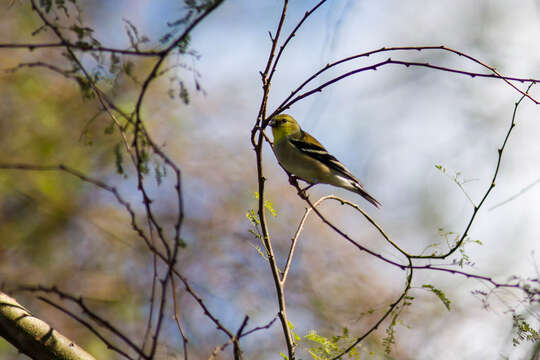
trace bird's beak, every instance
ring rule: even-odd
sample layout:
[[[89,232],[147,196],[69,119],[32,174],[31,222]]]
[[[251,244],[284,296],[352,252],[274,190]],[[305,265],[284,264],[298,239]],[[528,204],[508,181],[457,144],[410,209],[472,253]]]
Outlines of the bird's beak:
[[[276,122],[275,119],[272,118],[269,123],[268,123],[270,127],[274,127],[276,126]]]

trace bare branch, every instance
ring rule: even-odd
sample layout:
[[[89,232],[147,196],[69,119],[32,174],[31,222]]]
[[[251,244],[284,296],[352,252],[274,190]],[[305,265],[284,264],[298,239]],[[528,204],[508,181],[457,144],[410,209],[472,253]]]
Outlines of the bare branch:
[[[117,337],[133,350],[145,359],[149,359],[138,346],[121,331],[114,326],[108,321],[90,309],[85,303],[83,297],[76,297],[63,291],[62,291],[55,287],[33,286],[26,286],[19,289],[20,291],[37,292],[42,292],[56,295],[62,299],[67,300],[75,304],[93,321],[98,325],[109,331]],[[112,350],[117,352],[128,359],[132,359],[129,355],[115,346],[103,336],[89,323],[71,312],[64,307],[40,295],[38,298],[73,318],[86,327],[92,332]]]
[[[0,291],[0,335],[9,342],[21,352],[33,359],[43,360],[60,358],[68,360],[94,360],[96,359],[70,340],[61,334],[50,325],[35,317],[14,299]]]
[[[416,52],[432,50],[449,52],[469,60],[477,64],[490,71],[489,74],[475,72],[471,72],[423,63],[403,61],[398,61],[390,59],[369,66],[363,67],[345,74],[347,77],[363,71],[371,70],[375,70],[379,67],[389,64],[399,64],[407,67],[411,66],[426,67],[473,77],[480,77],[502,79],[517,91],[523,95],[526,93],[517,88],[511,81],[519,82],[523,83],[528,82],[535,83],[540,81],[540,79],[511,77],[501,75],[495,68],[488,65],[472,56],[445,46],[421,46],[417,47],[385,47],[355,55],[330,63],[309,77],[290,94],[277,108],[268,118],[289,108],[294,103],[307,96],[320,91],[325,87],[334,83],[335,81],[327,82],[325,86],[320,86],[315,89],[296,96],[306,85],[323,73],[336,66],[364,57],[368,57],[377,53],[407,51],[408,52]],[[528,95],[530,99],[537,104],[539,102]],[[339,76],[336,81],[343,77]]]
[[[526,96],[522,95],[520,99],[515,103],[510,125],[503,142],[501,146],[497,151],[498,155],[495,169],[490,183],[480,202],[473,208],[473,212],[465,229],[459,240],[456,243],[447,253],[440,255],[423,255],[411,256],[411,258],[434,259],[445,259],[456,251],[467,237],[470,229],[475,219],[478,212],[488,197],[495,186],[501,163],[503,153],[513,129],[516,125],[516,116],[519,105]],[[534,83],[531,83],[526,90],[525,94],[529,92]]]
[[[158,57],[162,55],[162,51],[152,51],[150,50],[146,51],[123,49],[119,49],[99,46],[95,46],[87,44],[75,44],[67,41],[56,43],[38,43],[34,44],[0,43],[0,49],[27,49],[30,51],[41,49],[56,48],[71,48],[69,49],[85,52],[99,52],[112,53],[120,55],[126,55],[142,57]]]

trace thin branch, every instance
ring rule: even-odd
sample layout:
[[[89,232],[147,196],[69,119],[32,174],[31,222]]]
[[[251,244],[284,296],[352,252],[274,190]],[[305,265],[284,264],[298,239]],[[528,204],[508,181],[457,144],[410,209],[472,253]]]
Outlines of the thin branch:
[[[517,193],[516,194],[511,196],[505,200],[489,208],[488,210],[491,211],[514,200],[530,190],[534,187],[540,183],[540,179],[537,179],[532,183],[528,185],[522,189]]]
[[[269,329],[279,317],[276,316],[269,322],[265,325],[257,327],[256,327],[240,335],[239,338],[247,336],[255,332],[262,330]]]
[[[233,339],[234,337],[233,333],[222,325],[220,321],[211,313],[201,297],[191,286],[187,280],[187,278],[175,269],[173,269],[173,273],[182,281],[186,290],[200,306],[206,316],[215,324],[216,328],[226,334],[229,339]]]
[[[34,44],[30,43],[0,43],[0,49],[27,49],[30,51],[41,49],[56,48],[68,48],[79,51],[86,52],[104,52],[125,55],[145,57],[158,57],[162,55],[162,51],[153,51],[151,50],[145,51],[113,48],[98,46],[87,44],[76,44],[65,41],[64,42],[54,43],[38,43]]]
[[[276,261],[271,242],[267,223],[264,202],[264,187],[265,179],[263,175],[262,160],[263,133],[260,130],[257,137],[258,124],[264,120],[270,87],[268,80],[268,74],[275,52],[277,43],[280,36],[288,5],[288,0],[284,0],[281,14],[275,37],[272,40],[272,45],[265,70],[261,75],[263,83],[263,94],[256,122],[251,133],[251,139],[255,152],[256,156],[258,187],[259,200],[258,203],[258,214],[261,230],[261,237],[267,253],[269,263],[271,270],[277,297],[279,310],[278,315],[280,319],[287,348],[288,358],[291,360],[295,360],[295,344],[293,340],[287,317],[284,289],[280,279],[280,272],[278,267]]]
[[[406,279],[406,285],[404,290],[395,302],[391,304],[387,310],[379,319],[376,323],[361,336],[356,339],[351,345],[338,355],[331,359],[333,360],[337,360],[352,350],[368,336],[372,333],[381,325],[383,321],[387,319],[388,317],[396,308],[406,297],[411,287],[413,275],[412,263],[410,258],[408,258],[409,264],[409,273]]]
[[[323,83],[322,85],[318,86],[313,89],[300,94],[294,97],[291,95],[297,93],[300,87],[293,91],[289,97],[282,102],[269,118],[274,114],[281,112],[289,108],[295,103],[309,96],[321,91],[325,88],[339,81],[359,73],[371,70],[375,71],[379,68],[391,64],[402,65],[408,67],[423,67],[474,77],[478,77],[498,79],[502,79],[509,84],[521,94],[526,97],[527,97],[536,104],[540,104],[540,102],[515,86],[509,81],[529,82],[533,83],[540,82],[538,79],[525,79],[510,77],[505,77],[497,73],[495,74],[487,74],[471,72],[452,68],[433,65],[427,63],[411,62],[407,61],[395,60],[388,58],[387,60],[381,61],[371,65],[352,70]]]
[[[273,38],[270,32],[270,37],[272,44],[264,71],[260,73],[262,82],[263,92],[259,109],[254,126],[251,132],[251,141],[256,153],[261,145],[260,132],[257,140],[257,131],[264,130],[260,126],[266,116],[266,111],[270,87],[270,82],[268,78],[272,63],[273,60],[276,54],[276,48],[281,34],[287,11],[288,5],[288,0],[284,0],[279,22],[276,30],[276,34]]]
[[[0,169],[5,169],[29,171],[58,171],[65,172],[80,179],[84,182],[92,184],[112,194],[118,203],[123,206],[130,216],[131,220],[131,225],[133,229],[145,243],[151,251],[161,256],[160,251],[151,244],[147,236],[137,223],[136,215],[129,202],[127,201],[121,196],[116,187],[108,185],[102,181],[92,178],[75,169],[62,164],[56,165],[45,165],[23,164],[22,163],[16,164],[12,164],[0,163]]]
[[[247,336],[253,333],[262,330],[269,329],[278,318],[276,315],[270,322],[263,326],[257,327],[248,331],[244,333],[242,333],[244,327],[245,327],[244,323],[244,321],[247,326],[247,323],[244,319],[243,325],[244,325],[243,327],[242,325],[237,333],[237,338],[238,340],[243,337]],[[221,345],[216,347],[209,358],[209,360],[214,359],[215,359],[218,354],[222,351],[229,345],[233,343],[233,339],[229,339],[228,341]]]
[[[9,73],[13,73],[23,68],[35,68],[39,67],[47,69],[61,75],[66,78],[75,79],[76,77],[74,74],[77,72],[72,69],[62,69],[54,65],[44,62],[39,61],[35,62],[20,63],[13,67],[4,70]]]
[[[499,173],[503,153],[513,129],[516,125],[516,118],[518,107],[526,95],[522,95],[518,101],[514,104],[514,108],[509,128],[506,134],[501,147],[497,150],[498,154],[496,165],[490,184],[487,189],[478,205],[474,206],[472,215],[462,235],[454,247],[444,254],[440,255],[423,255],[411,256],[412,258],[433,259],[445,259],[456,251],[462,244],[468,235],[468,233],[475,219],[477,214],[488,197],[495,186],[495,182]],[[526,89],[525,93],[528,93],[534,83],[531,83]]]
[[[287,279],[296,245],[301,232],[308,217],[312,210],[309,207],[305,209],[304,215],[303,215],[295,233],[291,240],[291,244],[289,250],[285,266],[282,273],[281,280],[281,284],[285,284]],[[321,198],[314,203],[315,207],[319,205],[325,198]]]
[[[288,255],[285,267],[284,268],[281,283],[285,283],[290,267],[297,240],[307,218],[311,211],[324,201],[329,200],[335,200],[339,202],[343,205],[347,205],[354,208],[362,214],[377,230],[385,239],[385,240],[406,257],[408,256],[408,253],[403,250],[394,242],[390,238],[385,232],[380,225],[377,224],[373,218],[372,218],[361,208],[358,205],[336,196],[332,195],[328,195],[317,200],[314,204],[307,208],[301,220],[294,236],[291,240],[291,244]],[[322,216],[320,212],[318,216]]]
[[[467,278],[475,279],[484,281],[489,283],[495,287],[493,288],[511,288],[518,289],[524,292],[530,296],[540,296],[540,288],[535,289],[519,281],[516,283],[511,283],[497,282],[491,277],[474,274],[469,273],[464,271],[446,268],[438,266],[434,266],[430,264],[425,265],[415,265],[411,267],[412,269],[423,270],[431,270],[461,275]],[[539,279],[530,279],[529,281],[533,282],[537,282]]]
[[[144,351],[149,337],[152,329],[154,310],[154,306],[156,295],[156,290],[158,278],[157,255],[152,251],[152,272],[153,270],[152,279],[151,292],[150,296],[149,305],[149,311],[147,323],[141,347]],[[151,223],[147,218],[150,237],[151,245],[155,245],[154,238],[153,229]]]
[[[473,77],[480,77],[497,78],[503,80],[517,91],[523,95],[524,93],[512,84],[511,81],[514,81],[523,83],[528,82],[535,83],[540,81],[540,79],[511,77],[504,76],[497,72],[495,68],[486,64],[472,56],[445,46],[421,46],[417,47],[385,47],[378,49],[351,56],[328,64],[318,71],[309,77],[290,94],[276,109],[269,118],[274,115],[285,110],[291,106],[293,102],[289,101],[296,95],[309,83],[326,71],[341,64],[364,57],[368,57],[377,53],[405,51],[412,52],[417,52],[430,50],[443,51],[449,52],[462,57],[466,58],[490,71],[491,74],[487,74],[474,72],[468,72],[457,69],[433,66],[426,63],[400,62],[391,62],[394,63],[409,66],[413,64],[417,64],[417,66],[431,67],[435,69],[452,72]],[[379,66],[387,62],[383,62],[375,65],[364,67],[364,70],[373,70],[373,66]],[[537,104],[536,100],[532,99]]]
[[[217,346],[213,351],[208,359],[208,360],[212,360],[216,359],[217,355],[221,352],[229,345],[232,343],[232,339],[229,339],[229,340],[220,346]]]
[[[328,0],[322,0],[312,8],[304,13],[304,15],[291,32],[283,44],[281,45],[269,75],[266,82],[270,83],[272,79],[279,61],[283,52],[298,30],[302,25],[309,17],[313,13]],[[283,20],[285,16],[284,12],[281,20]],[[272,58],[269,58],[269,63],[271,62]],[[279,28],[281,28],[281,22]],[[267,70],[264,72],[267,73]],[[277,37],[276,40],[277,43]]]
[[[184,351],[184,360],[188,360],[188,351],[187,347],[188,341],[181,324],[180,321],[178,306],[178,301],[176,297],[176,288],[174,280],[174,277],[171,277],[171,286],[173,298],[174,314],[174,318],[176,322],[177,326],[182,338],[183,347]]]
[[[121,340],[133,350],[145,359],[149,357],[131,340],[122,332],[119,330],[108,321],[91,310],[85,303],[82,297],[77,297],[62,291],[55,287],[33,286],[26,286],[19,289],[20,291],[37,292],[42,292],[56,295],[62,299],[66,299],[75,304],[93,321],[97,324],[110,332]],[[108,346],[113,345],[102,336],[98,335],[97,330],[88,323],[65,308],[57,304],[46,298],[39,296],[38,298],[60,310],[72,317],[90,330]],[[130,359],[132,358],[123,352],[116,347],[112,349],[118,352],[124,356]]]
[[[234,338],[233,343],[233,349],[234,359],[237,360],[243,360],[243,357],[239,342],[241,335],[249,320],[249,316],[246,315]]]
[[[125,358],[133,360],[134,359],[110,341],[88,322],[62,306],[42,296],[38,296],[37,298],[42,301],[72,318],[79,323],[85,327],[91,332],[100,340],[105,344],[107,348],[119,354]]]

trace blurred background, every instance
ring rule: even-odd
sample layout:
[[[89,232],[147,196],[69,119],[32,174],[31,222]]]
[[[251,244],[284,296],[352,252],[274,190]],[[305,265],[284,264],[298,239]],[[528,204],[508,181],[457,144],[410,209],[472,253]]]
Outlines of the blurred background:
[[[182,250],[178,267],[226,326],[237,330],[246,314],[250,316],[249,328],[267,324],[277,312],[273,282],[267,263],[257,252],[258,241],[248,230],[252,227],[244,214],[257,206],[255,155],[249,140],[262,95],[259,71],[263,71],[271,44],[267,33],[275,29],[281,9],[280,1],[228,0],[193,31],[190,49],[197,54],[169,60],[169,65],[182,64],[153,84],[144,103],[144,115],[153,138],[183,171],[186,217],[182,235],[188,246]],[[474,203],[478,203],[489,186],[497,161],[497,150],[503,143],[519,93],[503,82],[419,68],[391,65],[354,75],[294,105],[288,112],[352,171],[383,206],[379,211],[352,193],[320,184],[308,192],[312,200],[331,193],[361,204],[402,248],[412,253],[448,249],[447,241],[462,233],[474,210],[466,195],[453,180],[456,176]],[[43,284],[84,296],[95,309],[138,339],[145,329],[152,278],[153,259],[130,227],[129,218],[110,195],[63,173],[1,171],[0,176],[0,280],[5,284]],[[510,76],[540,79],[540,3],[536,0],[455,2],[335,0],[323,5],[303,26],[284,53],[273,82],[268,106],[271,113],[299,83],[331,61],[381,47],[444,45],[469,54]],[[133,169],[126,158],[126,177],[116,172],[115,151],[120,138],[94,99],[83,99],[76,83],[42,67],[8,71],[21,63],[43,61],[66,65],[60,49],[0,50],[0,162],[69,165],[115,186],[141,211]],[[523,314],[538,328],[538,309],[522,302],[521,293],[496,289],[486,303],[472,291],[492,291],[486,283],[456,275],[419,270],[413,282],[414,303],[403,310],[391,355],[384,355],[382,341],[386,326],[381,327],[361,345],[365,358],[428,359],[525,359],[533,351],[531,342],[513,346],[512,311]],[[353,337],[367,330],[404,289],[405,273],[355,249],[312,216],[301,236],[287,285],[288,317],[300,337],[313,329],[325,336],[339,335],[347,327]],[[519,108],[515,128],[505,150],[496,186],[471,228],[470,239],[482,241],[465,245],[466,264],[461,270],[507,282],[512,276],[537,277],[540,224],[539,108],[526,99]],[[159,48],[159,38],[170,29],[166,24],[182,17],[186,11],[182,1],[94,0],[79,4],[84,23],[95,30],[94,37],[109,47],[128,48],[127,20],[149,39],[144,48]],[[271,234],[279,262],[283,267],[290,242],[306,206],[297,195],[267,146],[265,150],[266,194],[278,214],[269,217]],[[226,341],[193,300],[179,288],[179,303],[192,359],[207,359],[214,348]],[[0,4],[0,43],[55,42],[51,33],[31,34],[42,25],[27,1]],[[488,72],[464,58],[439,51],[384,53],[341,66],[314,81],[309,89],[347,71],[388,59],[422,62],[476,72]],[[355,212],[336,203],[325,203],[321,211],[357,241],[395,261],[405,261]],[[95,337],[59,312],[23,293],[15,296],[24,305],[100,359],[116,359]],[[130,111],[152,60],[133,58],[133,76],[109,80],[104,86],[119,105]],[[242,339],[247,359],[276,359],[285,348],[280,325],[276,322],[271,328]],[[161,220],[173,222],[176,211],[171,178],[160,185],[149,176],[154,204]],[[172,318],[167,320],[159,358],[182,358],[182,342]],[[314,1],[290,3],[284,31],[287,35]],[[420,287],[429,283],[442,290],[452,302],[450,311],[430,292]],[[7,343],[0,339],[0,358],[23,358]],[[180,79],[189,92],[189,104],[178,97]],[[300,358],[310,358],[304,350],[314,344],[304,339],[298,348]],[[437,264],[462,260],[464,255],[459,253]],[[88,53],[82,59],[91,68],[95,63]],[[533,87],[530,94],[540,99],[540,89]],[[527,84],[514,83],[524,91]]]

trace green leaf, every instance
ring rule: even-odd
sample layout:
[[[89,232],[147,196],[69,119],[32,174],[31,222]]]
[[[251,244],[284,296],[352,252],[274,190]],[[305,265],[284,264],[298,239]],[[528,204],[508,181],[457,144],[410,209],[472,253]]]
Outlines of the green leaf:
[[[443,291],[434,287],[433,285],[425,284],[421,287],[429,290],[437,296],[441,301],[447,309],[449,312],[450,310],[450,306],[451,302],[446,296]]]
[[[526,321],[524,316],[520,314],[513,314],[513,328],[516,332],[516,336],[512,338],[513,342],[513,346],[517,346],[523,341],[536,342],[540,340],[540,335],[538,331],[531,327],[529,323]]]

